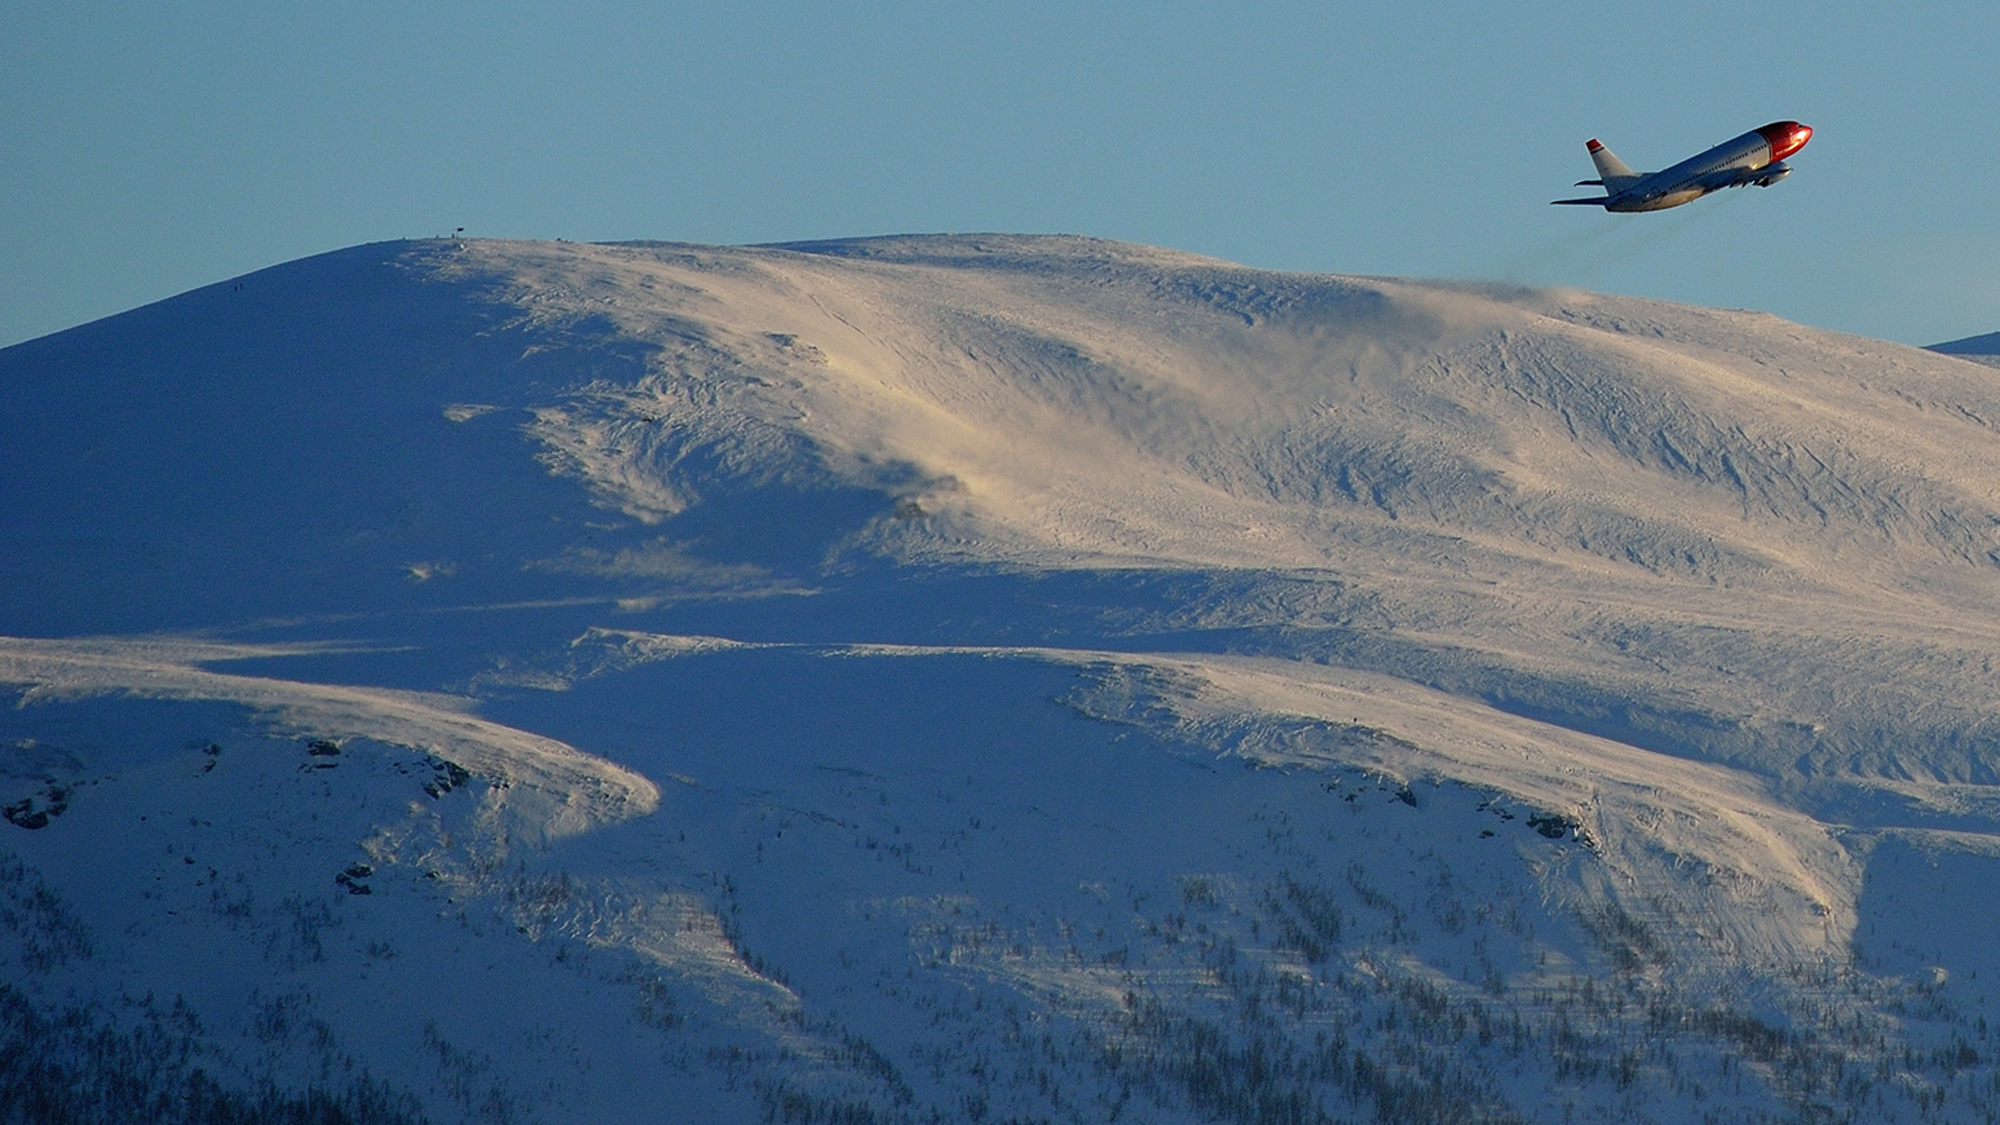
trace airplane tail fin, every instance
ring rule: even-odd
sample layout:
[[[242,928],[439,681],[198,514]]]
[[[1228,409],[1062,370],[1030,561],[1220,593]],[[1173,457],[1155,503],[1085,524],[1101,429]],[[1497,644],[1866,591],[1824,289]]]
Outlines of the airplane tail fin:
[[[1624,163],[1594,137],[1586,145],[1608,195],[1614,194],[1643,177]]]

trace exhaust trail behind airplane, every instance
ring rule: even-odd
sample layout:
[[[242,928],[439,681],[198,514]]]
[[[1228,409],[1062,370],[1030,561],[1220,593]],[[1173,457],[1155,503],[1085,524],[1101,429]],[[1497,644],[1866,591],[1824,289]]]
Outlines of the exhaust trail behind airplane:
[[[1813,135],[1812,128],[1795,121],[1778,121],[1749,132],[1658,172],[1638,173],[1626,165],[1594,137],[1586,144],[1600,178],[1578,182],[1578,186],[1595,185],[1605,187],[1605,196],[1556,200],[1552,204],[1600,206],[1610,212],[1637,212],[1661,210],[1685,204],[1716,190],[1753,184],[1765,188],[1788,176],[1792,170],[1783,160],[1803,148]]]

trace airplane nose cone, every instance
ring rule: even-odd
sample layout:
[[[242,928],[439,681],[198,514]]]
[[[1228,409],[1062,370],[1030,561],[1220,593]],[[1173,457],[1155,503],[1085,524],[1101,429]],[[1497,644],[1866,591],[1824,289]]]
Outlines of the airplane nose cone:
[[[1814,134],[1811,127],[1795,121],[1782,121],[1765,126],[1758,131],[1770,145],[1772,161],[1782,160],[1803,148]]]

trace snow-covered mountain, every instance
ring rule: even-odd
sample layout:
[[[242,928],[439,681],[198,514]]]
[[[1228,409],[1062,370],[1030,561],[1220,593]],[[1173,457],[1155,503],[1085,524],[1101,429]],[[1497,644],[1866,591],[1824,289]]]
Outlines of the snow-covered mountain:
[[[2000,331],[1927,346],[1929,350],[1965,358],[1991,366],[2000,366]]]
[[[0,352],[0,680],[21,698],[0,722],[0,1120],[227,1120],[319,1111],[327,1120],[1022,1121],[1977,1120],[1999,1114],[2000,972],[2000,393],[1987,366],[1766,317],[1573,292],[1267,273],[1179,253],[1070,237],[936,236],[755,247],[432,241],[370,245],[291,263]]]

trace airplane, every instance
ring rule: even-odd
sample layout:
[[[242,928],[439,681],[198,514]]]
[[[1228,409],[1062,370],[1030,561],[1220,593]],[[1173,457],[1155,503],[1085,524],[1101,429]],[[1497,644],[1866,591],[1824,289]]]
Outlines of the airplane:
[[[1576,186],[1595,185],[1606,188],[1604,197],[1554,200],[1553,205],[1599,205],[1609,212],[1648,212],[1679,206],[1719,189],[1754,184],[1765,188],[1788,176],[1792,170],[1783,160],[1803,148],[1814,132],[1810,127],[1794,121],[1778,121],[1749,132],[1663,170],[1651,173],[1636,173],[1593,137],[1586,145],[1601,178],[1581,181]]]

